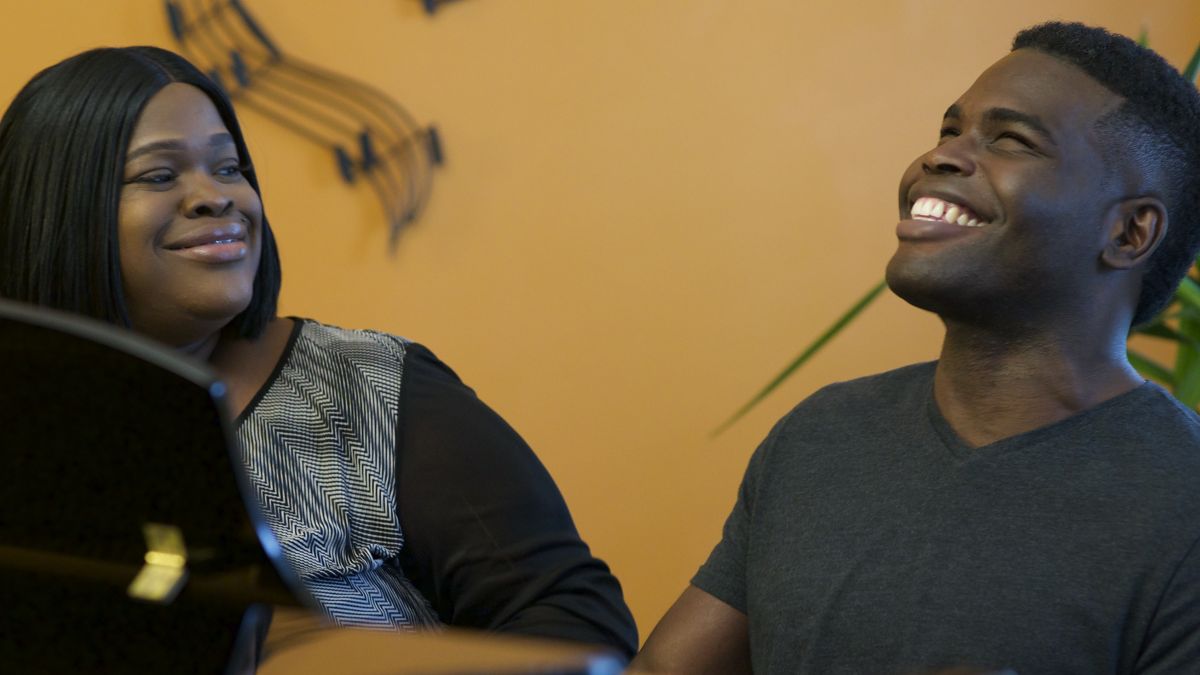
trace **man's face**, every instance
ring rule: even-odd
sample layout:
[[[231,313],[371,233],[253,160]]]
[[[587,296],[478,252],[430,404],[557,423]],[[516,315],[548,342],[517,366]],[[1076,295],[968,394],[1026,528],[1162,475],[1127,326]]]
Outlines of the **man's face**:
[[[1074,66],[1041,52],[1025,49],[1008,54],[990,68],[947,110],[937,145],[911,164],[900,180],[898,247],[886,270],[890,288],[911,303],[944,316],[971,321],[1040,320],[1057,317],[1094,284],[1101,269],[1099,257],[1107,238],[1106,215],[1122,196],[1117,183],[1108,176],[1094,128],[1097,120],[1120,104],[1121,99]]]

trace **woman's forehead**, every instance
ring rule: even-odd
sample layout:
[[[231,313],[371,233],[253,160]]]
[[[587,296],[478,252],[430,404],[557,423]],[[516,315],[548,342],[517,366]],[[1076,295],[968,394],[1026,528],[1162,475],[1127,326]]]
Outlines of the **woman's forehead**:
[[[131,145],[195,136],[208,138],[218,134],[229,134],[216,107],[206,93],[193,85],[182,83],[171,83],[155,94],[147,103],[140,114],[131,139]]]

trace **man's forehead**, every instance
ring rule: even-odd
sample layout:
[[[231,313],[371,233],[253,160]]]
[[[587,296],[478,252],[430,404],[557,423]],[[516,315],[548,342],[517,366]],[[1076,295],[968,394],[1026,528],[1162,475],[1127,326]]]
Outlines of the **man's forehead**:
[[[1017,110],[1034,115],[1052,124],[1077,124],[1096,120],[1120,104],[1122,99],[1080,68],[1055,56],[1033,49],[1019,49],[1003,57],[982,73],[972,86],[955,103],[960,114],[978,112],[995,107]]]

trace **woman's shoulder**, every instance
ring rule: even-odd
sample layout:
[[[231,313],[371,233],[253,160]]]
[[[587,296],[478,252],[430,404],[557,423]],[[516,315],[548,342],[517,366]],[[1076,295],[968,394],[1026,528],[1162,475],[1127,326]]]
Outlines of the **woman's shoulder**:
[[[404,359],[412,344],[409,340],[401,336],[377,330],[345,328],[306,317],[289,317],[297,323],[296,348],[335,355],[348,355],[366,359],[375,351],[389,357]]]
[[[422,378],[450,381],[457,383],[461,382],[453,370],[436,356],[432,350],[423,344],[392,333],[371,329],[350,329],[308,318],[290,317],[298,323],[297,350],[309,353],[322,353],[331,358],[348,359],[359,363],[385,361],[401,363],[405,369]]]

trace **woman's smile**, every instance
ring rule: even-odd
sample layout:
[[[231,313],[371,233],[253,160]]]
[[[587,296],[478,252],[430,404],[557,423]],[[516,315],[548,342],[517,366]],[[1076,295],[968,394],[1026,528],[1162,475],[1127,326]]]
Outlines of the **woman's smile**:
[[[198,229],[173,239],[163,247],[167,252],[193,260],[206,263],[223,263],[239,261],[245,259],[249,251],[245,224],[238,222],[233,222]]]

